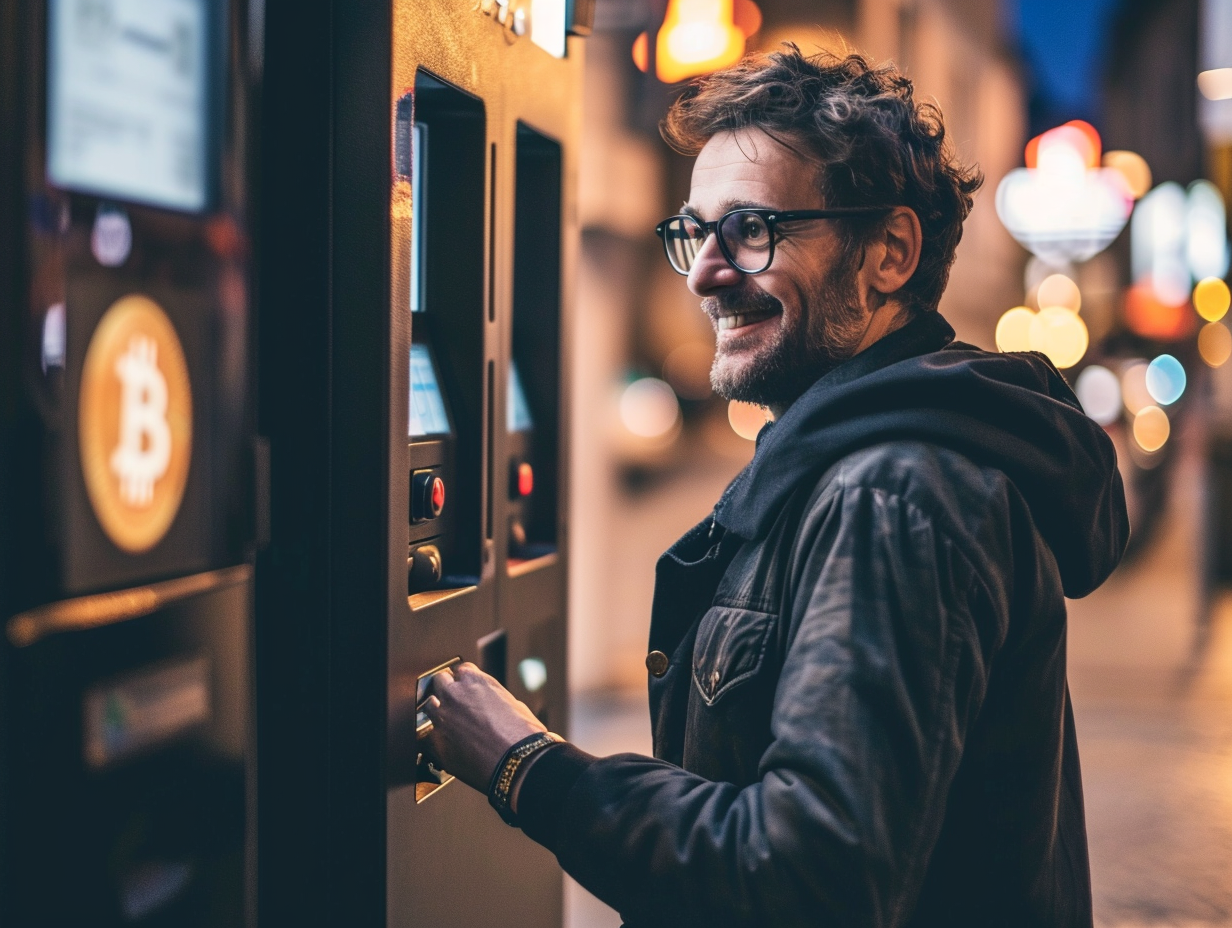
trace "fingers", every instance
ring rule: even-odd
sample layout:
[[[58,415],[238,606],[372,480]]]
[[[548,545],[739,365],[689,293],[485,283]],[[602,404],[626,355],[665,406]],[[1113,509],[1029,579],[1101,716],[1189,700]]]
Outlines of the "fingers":
[[[438,686],[446,687],[456,682],[454,674],[455,668],[446,668],[434,674],[431,678],[431,687],[435,688]]]
[[[448,701],[450,688],[459,685],[464,685],[464,690],[457,692],[459,697],[465,691],[465,687],[479,684],[488,683],[499,686],[498,682],[472,662],[463,662],[440,671],[432,677],[429,691],[438,694]]]
[[[427,698],[422,706],[422,712],[429,720],[430,726],[418,736],[418,742],[419,750],[423,752],[426,758],[440,767],[440,755],[439,732],[441,703],[437,697],[433,695]]]
[[[494,679],[472,662],[466,661],[457,665],[452,669],[458,678],[468,678],[472,680],[485,678],[490,679]]]
[[[445,668],[432,676],[429,680],[426,689],[429,699],[435,694],[440,695],[445,693],[449,687],[457,683],[450,668]],[[438,706],[440,701],[438,698],[437,702]]]
[[[416,729],[416,739],[421,747],[431,741],[440,721],[439,711],[441,702],[433,696],[429,696],[419,707]]]

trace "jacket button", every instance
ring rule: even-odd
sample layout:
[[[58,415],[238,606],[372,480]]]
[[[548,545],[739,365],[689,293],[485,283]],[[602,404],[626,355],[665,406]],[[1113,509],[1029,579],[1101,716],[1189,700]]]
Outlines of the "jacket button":
[[[662,651],[655,650],[649,653],[645,659],[646,666],[651,675],[657,678],[661,677],[667,672],[670,662],[668,656]]]

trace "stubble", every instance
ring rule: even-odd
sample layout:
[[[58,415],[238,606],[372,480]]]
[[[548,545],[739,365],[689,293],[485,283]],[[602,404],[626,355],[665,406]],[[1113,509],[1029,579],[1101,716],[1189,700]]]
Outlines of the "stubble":
[[[854,271],[847,268],[847,262],[838,262],[807,300],[806,312],[790,320],[785,315],[780,301],[759,289],[727,292],[702,300],[702,308],[714,321],[720,313],[778,313],[779,327],[774,337],[751,355],[738,351],[728,354],[718,347],[711,373],[711,387],[720,397],[766,406],[786,406],[795,400],[818,379],[853,356],[867,326],[867,317],[859,304]]]

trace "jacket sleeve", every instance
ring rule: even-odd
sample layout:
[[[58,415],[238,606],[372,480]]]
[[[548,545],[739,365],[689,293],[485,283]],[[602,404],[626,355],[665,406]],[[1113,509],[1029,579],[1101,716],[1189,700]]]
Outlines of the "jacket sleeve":
[[[991,655],[1004,637],[1005,597],[993,597],[968,558],[925,510],[891,491],[842,484],[808,510],[795,544],[784,632],[785,657],[771,716],[772,742],[760,760],[760,780],[742,790],[729,783],[708,781],[663,761],[629,754],[596,759],[569,745],[554,749],[526,773],[518,811],[525,832],[555,852],[562,867],[595,895],[619,911],[630,925],[749,926],[896,926],[908,918],[942,824],[948,789],[960,760],[964,738],[981,705]]]

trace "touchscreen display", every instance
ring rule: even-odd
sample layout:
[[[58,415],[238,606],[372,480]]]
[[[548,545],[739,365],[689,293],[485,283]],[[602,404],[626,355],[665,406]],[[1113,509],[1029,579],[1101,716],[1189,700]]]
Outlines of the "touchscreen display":
[[[49,51],[47,141],[49,179],[57,186],[119,199],[198,213],[208,205],[209,63],[209,0],[51,0],[49,7]]]
[[[443,398],[439,386],[434,364],[427,345],[412,344],[410,355],[409,436],[414,437],[450,434],[450,427]]]
[[[516,363],[510,365],[507,408],[507,431],[512,432],[520,432],[533,430],[533,420],[529,406]]]
[[[427,137],[427,126],[423,123],[415,123],[412,130],[412,164],[411,168],[412,202],[410,289],[410,309],[412,313],[424,310],[422,299],[423,283],[422,269],[424,261],[424,225],[427,206],[425,177]]]

